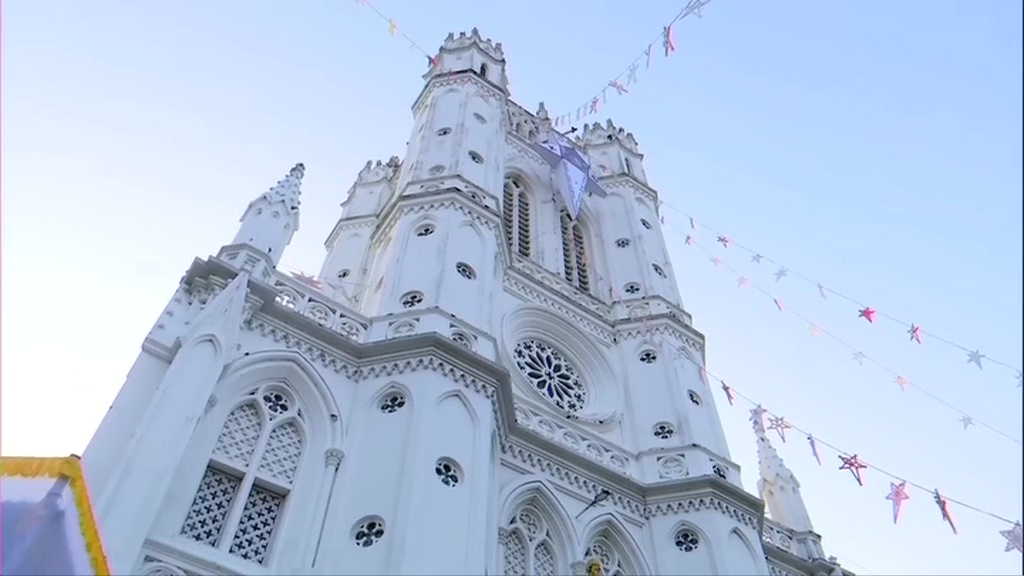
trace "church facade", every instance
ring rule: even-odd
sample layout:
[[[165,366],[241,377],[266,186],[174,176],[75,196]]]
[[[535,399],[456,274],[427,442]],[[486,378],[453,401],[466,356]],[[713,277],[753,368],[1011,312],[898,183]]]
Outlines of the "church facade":
[[[474,32],[446,38],[414,104],[414,128],[404,158],[368,164],[360,171],[326,244],[327,255],[318,278],[283,274],[276,267],[299,225],[302,164],[246,208],[236,238],[213,257],[195,260],[145,340],[124,385],[82,457],[108,556],[116,574],[538,574],[846,575],[833,558],[826,558],[793,478],[753,418],[761,469],[760,497],[743,491],[738,464],[731,460],[711,389],[703,375],[705,341],[683,306],[660,226],[658,193],[648,183],[635,137],[610,123],[587,126],[569,144],[590,163],[586,186],[563,177],[565,168],[538,144],[558,137],[543,106],[534,114],[510,101],[502,47]]]

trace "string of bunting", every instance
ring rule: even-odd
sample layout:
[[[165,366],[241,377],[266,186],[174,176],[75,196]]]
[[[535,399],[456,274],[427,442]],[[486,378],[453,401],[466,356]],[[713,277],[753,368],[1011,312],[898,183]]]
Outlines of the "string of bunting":
[[[1015,550],[1024,553],[1021,522],[1010,520],[1002,516],[944,495],[937,489],[927,487],[923,484],[907,480],[902,476],[887,471],[862,459],[857,453],[844,450],[826,441],[789,421],[784,417],[763,408],[762,404],[743,394],[707,370],[681,351],[677,351],[676,358],[682,357],[697,366],[706,382],[709,378],[720,385],[731,407],[739,398],[754,407],[750,412],[750,421],[755,423],[763,430],[775,430],[783,442],[787,441],[786,431],[792,430],[805,436],[812,455],[819,465],[823,465],[821,447],[835,451],[840,462],[837,470],[848,470],[859,486],[865,486],[865,471],[872,470],[890,479],[890,492],[883,498],[891,502],[894,525],[898,523],[905,502],[911,499],[908,487],[912,487],[930,494],[939,511],[941,520],[949,525],[954,535],[959,533],[950,505],[954,504],[963,508],[985,515],[1009,525],[1009,529],[998,532],[1006,540],[1004,552]],[[768,426],[764,425],[764,417],[768,418]]]
[[[738,289],[749,287],[769,298],[780,312],[787,312],[798,318],[808,326],[811,335],[825,335],[852,352],[851,360],[863,366],[865,361],[873,364],[893,377],[893,382],[903,390],[913,388],[943,406],[959,415],[959,421],[965,430],[975,425],[985,428],[1021,446],[1021,440],[984,421],[976,418],[922,386],[916,383],[874,358],[864,353],[838,336],[789,306],[785,305],[778,297],[741,274],[704,246],[694,240],[693,236],[682,231],[671,223],[664,223],[667,227],[686,236],[684,243],[700,250],[709,256],[712,265],[729,271],[736,275]]]
[[[774,274],[776,282],[792,276],[814,287],[822,299],[828,300],[833,296],[854,305],[857,309],[858,317],[874,325],[879,317],[904,327],[909,337],[908,341],[918,344],[923,344],[926,338],[959,349],[967,355],[967,362],[975,365],[982,370],[984,361],[1015,372],[1018,389],[1024,384],[1024,377],[1020,368],[981,353],[977,348],[973,349],[952,340],[924,330],[919,324],[901,319],[893,315],[876,309],[866,304],[862,300],[851,297],[785,265],[764,255],[760,252],[734,240],[731,236],[712,228],[696,218],[662,201],[662,205],[688,219],[691,231],[688,236],[695,237],[697,228],[703,228],[712,234],[724,249],[735,247],[744,251],[750,256],[750,261],[755,264],[768,263],[777,268]]]
[[[677,48],[674,35],[676,23],[691,15],[702,17],[702,9],[712,0],[688,0],[687,4],[662,29],[658,36],[650,42],[642,52],[621,72],[607,83],[593,97],[570,113],[563,114],[554,118],[553,123],[554,127],[567,127],[571,123],[599,113],[603,105],[607,103],[609,95],[622,96],[629,94],[630,88],[637,83],[637,76],[642,63],[645,72],[650,70],[655,54],[655,47],[659,46],[664,58],[668,58]]]

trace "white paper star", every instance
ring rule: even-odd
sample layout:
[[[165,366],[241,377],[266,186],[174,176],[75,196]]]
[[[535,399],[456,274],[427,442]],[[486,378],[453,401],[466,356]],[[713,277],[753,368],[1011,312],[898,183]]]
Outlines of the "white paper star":
[[[967,415],[965,415],[960,418],[960,422],[962,423],[965,430],[970,426],[974,425],[973,418]]]
[[[1011,530],[1000,531],[1000,533],[1007,541],[1004,551],[1007,552],[1014,550],[1024,553],[1024,546],[1022,534],[1022,525],[1018,520]]]
[[[983,369],[982,363],[982,359],[986,357],[983,353],[982,355],[977,349],[973,352],[968,352],[968,363],[973,363],[977,365],[979,369]]]
[[[788,270],[784,268],[779,268],[775,275],[776,282],[777,282],[782,278],[786,276],[788,272]]]
[[[866,356],[863,352],[858,351],[853,353],[851,359],[856,362],[863,367],[863,361]]]
[[[756,422],[763,427],[763,416],[767,411],[759,403],[754,409],[750,410],[750,421]]]
[[[763,257],[763,256],[759,254],[755,254],[751,257],[751,261],[755,263],[760,263]]]

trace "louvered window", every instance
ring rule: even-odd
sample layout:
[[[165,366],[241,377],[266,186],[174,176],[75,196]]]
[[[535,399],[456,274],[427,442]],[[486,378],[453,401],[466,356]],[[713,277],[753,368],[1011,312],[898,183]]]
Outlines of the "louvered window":
[[[560,217],[562,234],[564,274],[565,279],[580,289],[589,292],[590,288],[588,265],[588,259],[585,236],[579,222],[573,221],[567,212],[563,210]]]
[[[528,192],[519,180],[514,177],[507,177],[504,184],[503,197],[503,216],[506,240],[511,251],[527,258],[531,257],[530,203]]]

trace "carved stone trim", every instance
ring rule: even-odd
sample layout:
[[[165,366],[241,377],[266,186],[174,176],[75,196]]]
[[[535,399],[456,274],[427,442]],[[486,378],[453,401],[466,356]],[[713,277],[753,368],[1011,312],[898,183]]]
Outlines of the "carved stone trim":
[[[723,514],[731,519],[756,531],[760,529],[758,520],[751,514],[744,512],[722,499],[714,496],[700,496],[646,506],[644,513],[646,518],[663,515],[684,514],[709,510],[716,511]]]
[[[506,289],[528,301],[546,306],[566,316],[575,322],[577,326],[583,328],[593,335],[607,342],[615,342],[614,332],[596,322],[592,321],[563,303],[542,293],[541,291],[510,275],[506,274],[503,279],[503,283]]]
[[[585,434],[562,425],[555,419],[544,415],[518,403],[514,408],[516,421],[519,426],[537,433],[593,461],[603,465],[625,476],[631,476],[630,469],[631,458],[624,453],[609,446],[599,440],[589,437]]]

